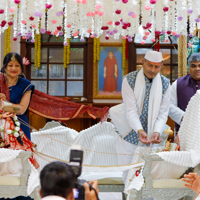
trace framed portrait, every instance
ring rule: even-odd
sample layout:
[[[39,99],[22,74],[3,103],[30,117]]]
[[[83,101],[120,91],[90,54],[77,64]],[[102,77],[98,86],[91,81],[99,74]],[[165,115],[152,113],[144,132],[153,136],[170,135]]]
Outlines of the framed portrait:
[[[94,91],[93,89],[94,95],[94,99],[122,99],[121,92],[122,78],[124,74],[124,72],[122,66],[122,43],[101,43],[100,46],[100,60],[96,63],[94,65]]]

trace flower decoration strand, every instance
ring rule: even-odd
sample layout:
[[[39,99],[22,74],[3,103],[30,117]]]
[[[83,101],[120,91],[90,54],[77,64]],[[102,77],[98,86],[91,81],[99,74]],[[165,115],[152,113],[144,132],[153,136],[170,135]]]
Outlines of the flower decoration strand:
[[[122,68],[124,69],[125,68],[126,56],[126,39],[123,39],[123,43],[122,54]]]
[[[98,39],[94,38],[93,43],[93,62],[96,63],[97,57],[97,51],[96,53],[97,49],[97,40]]]
[[[101,60],[100,59],[100,38],[99,36],[96,40],[97,42],[96,46],[97,48],[97,61]]]
[[[67,64],[71,63],[70,62],[70,38],[68,38],[67,41],[68,41],[67,50]]]

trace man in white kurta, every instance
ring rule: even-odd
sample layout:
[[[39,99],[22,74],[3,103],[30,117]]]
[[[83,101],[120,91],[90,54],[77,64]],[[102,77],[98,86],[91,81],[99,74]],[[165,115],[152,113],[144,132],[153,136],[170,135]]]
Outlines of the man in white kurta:
[[[161,52],[152,51],[148,51],[142,63],[142,69],[132,72],[126,75],[123,80],[122,87],[122,97],[124,103],[113,107],[110,110],[110,114],[112,121],[115,126],[121,137],[118,137],[116,143],[116,150],[118,154],[133,154],[138,146],[147,146],[151,143],[161,143],[161,135],[164,130],[166,122],[168,118],[168,114],[170,98],[170,81],[166,77],[162,76],[159,72],[162,66],[163,58]],[[118,155],[118,164],[121,165],[130,164],[133,158],[133,155]],[[123,176],[124,183],[126,180],[127,172],[125,172]]]

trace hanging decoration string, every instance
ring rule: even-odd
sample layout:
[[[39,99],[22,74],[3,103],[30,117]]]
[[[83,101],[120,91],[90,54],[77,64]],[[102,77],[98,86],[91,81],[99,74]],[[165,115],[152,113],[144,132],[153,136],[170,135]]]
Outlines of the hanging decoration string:
[[[34,42],[35,46],[34,44],[35,48],[35,55],[34,58],[35,56],[34,63],[35,69],[37,69],[38,59],[37,54],[38,56],[38,34],[35,34],[35,44]]]
[[[126,39],[123,39],[123,43],[122,54],[122,68],[124,69],[125,68],[126,56]]]
[[[8,29],[5,30],[5,39],[4,52],[4,56],[8,53],[10,52],[11,48],[10,46],[11,42],[10,38],[11,32],[11,26],[8,26]]]
[[[96,40],[97,56],[97,61],[101,60],[100,59],[100,38],[99,36]]]
[[[71,63],[70,62],[70,38],[68,38],[67,41],[68,41],[67,50],[67,64]]]
[[[94,38],[93,41],[93,62],[96,63],[97,57],[97,38]]]
[[[67,68],[67,47],[65,44],[63,47],[63,62],[64,68]]]

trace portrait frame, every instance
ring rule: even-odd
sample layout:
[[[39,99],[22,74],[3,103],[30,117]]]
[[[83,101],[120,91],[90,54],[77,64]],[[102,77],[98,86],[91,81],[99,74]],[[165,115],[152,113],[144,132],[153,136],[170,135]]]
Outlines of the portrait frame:
[[[122,99],[121,90],[122,79],[124,74],[124,70],[122,67],[123,58],[122,60],[123,51],[122,53],[123,49],[122,43],[109,43],[105,42],[107,43],[100,43],[100,56],[99,54],[100,60],[93,64],[93,98],[96,99]],[[113,53],[113,54],[117,60],[118,73],[117,82],[117,88],[115,92],[107,92],[103,89],[104,87],[104,83],[105,78],[103,78],[104,62],[106,57],[106,53],[107,53],[107,57],[110,51],[114,52]]]

